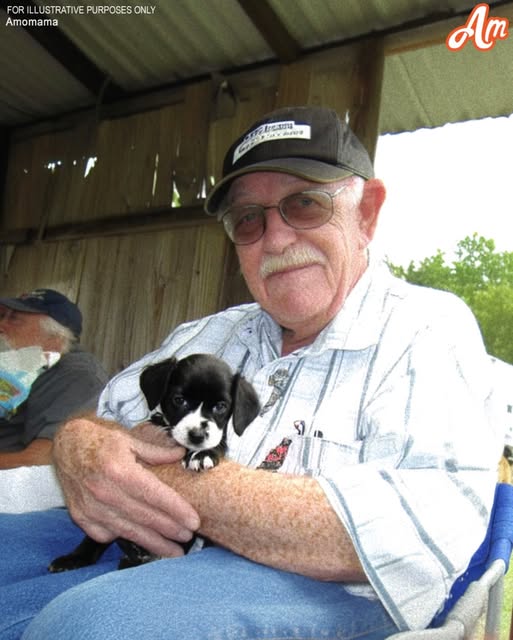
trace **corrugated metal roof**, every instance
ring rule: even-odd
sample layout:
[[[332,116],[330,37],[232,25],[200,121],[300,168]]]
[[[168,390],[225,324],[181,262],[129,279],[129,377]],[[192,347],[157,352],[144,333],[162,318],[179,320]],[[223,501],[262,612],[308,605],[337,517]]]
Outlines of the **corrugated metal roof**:
[[[440,126],[446,123],[483,118],[489,116],[510,115],[513,111],[513,93],[511,86],[513,75],[513,38],[497,44],[494,50],[485,53],[470,46],[458,52],[450,52],[444,44],[387,57],[385,66],[380,119],[380,131],[385,132],[397,132],[422,128]]]
[[[7,14],[0,9],[1,32],[0,46],[0,124],[12,124],[41,119],[51,114],[78,108],[94,102],[94,97],[87,90],[35,41],[21,28],[6,27]]]
[[[258,0],[154,0],[148,4],[135,0],[76,0],[71,5],[68,0],[33,0],[30,18],[57,18],[59,30],[97,70],[100,78],[108,78],[114,87],[128,93],[171,85],[179,81],[277,59],[279,35],[274,35],[274,48],[268,37],[277,24],[284,29],[290,51],[305,52],[334,43],[341,43],[361,35],[393,31],[421,20],[429,21],[451,12],[469,12],[476,3],[470,0]],[[469,46],[457,53],[449,52],[439,41],[433,46],[397,52],[386,57],[380,124],[382,131],[402,131],[454,121],[513,113],[513,93],[510,89],[513,55],[513,39],[500,41],[492,51],[484,53]],[[33,39],[43,33],[36,28],[29,33],[22,27],[7,25],[8,14],[0,10],[0,56],[0,125],[12,126],[51,117],[85,106],[91,106],[101,99],[101,90],[89,87],[80,72],[83,65],[75,62],[75,79],[67,68],[66,54],[58,61]],[[74,6],[79,14],[51,16],[40,13],[44,4],[54,6]],[[252,11],[266,9],[267,32],[243,9],[244,5]],[[501,3],[493,13],[513,15],[513,4]],[[0,0],[0,7],[6,8],[9,0]],[[50,29],[45,35],[52,38],[55,30]],[[98,13],[103,6],[110,13]],[[114,12],[129,11],[128,15]]]
[[[340,0],[301,0],[297,2],[289,0],[271,0],[276,12],[292,33],[307,48],[348,39],[358,36],[384,30],[443,12],[464,10],[473,5],[467,0],[449,0],[445,1],[421,0]]]
[[[237,3],[231,0],[216,2],[174,1],[156,3],[155,14],[130,15],[64,16],[60,22],[62,29],[99,67],[107,72],[119,84],[130,91],[169,83],[226,68],[241,66],[271,58],[273,53]]]

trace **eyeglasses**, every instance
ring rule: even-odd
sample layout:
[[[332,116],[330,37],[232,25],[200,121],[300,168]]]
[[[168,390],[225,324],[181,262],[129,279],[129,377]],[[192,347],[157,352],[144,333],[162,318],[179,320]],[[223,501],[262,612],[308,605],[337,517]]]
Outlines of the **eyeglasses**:
[[[247,205],[231,206],[224,212],[222,219],[226,232],[235,245],[248,245],[256,242],[264,235],[266,228],[266,219],[265,212],[269,209],[277,208],[283,221],[294,229],[303,230],[317,228],[327,223],[333,217],[333,199],[348,185],[343,185],[333,193],[319,190],[311,190],[290,194],[276,204],[267,206],[252,204]]]

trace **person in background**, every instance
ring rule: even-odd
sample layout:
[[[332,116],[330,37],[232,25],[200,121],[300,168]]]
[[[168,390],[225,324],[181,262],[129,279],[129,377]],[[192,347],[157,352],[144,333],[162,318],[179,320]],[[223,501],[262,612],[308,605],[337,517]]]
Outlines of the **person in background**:
[[[41,465],[50,463],[53,438],[58,427],[77,412],[95,409],[99,395],[107,380],[107,375],[99,361],[90,353],[84,350],[78,343],[82,330],[82,315],[78,307],[62,294],[52,289],[39,289],[16,298],[0,298],[0,339],[3,349],[19,350],[28,347],[40,347],[42,351],[53,355],[57,362],[45,368],[33,382],[27,398],[12,415],[0,418],[0,470],[27,465]]]

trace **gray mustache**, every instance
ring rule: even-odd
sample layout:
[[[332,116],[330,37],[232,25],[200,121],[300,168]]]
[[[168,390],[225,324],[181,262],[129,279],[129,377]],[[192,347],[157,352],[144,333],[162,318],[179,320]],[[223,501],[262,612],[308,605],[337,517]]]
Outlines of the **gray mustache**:
[[[260,267],[260,277],[265,278],[275,273],[293,267],[300,267],[315,264],[320,264],[322,265],[326,263],[326,258],[319,250],[307,246],[303,247],[294,247],[286,250],[283,254],[277,255],[269,255],[265,256]]]

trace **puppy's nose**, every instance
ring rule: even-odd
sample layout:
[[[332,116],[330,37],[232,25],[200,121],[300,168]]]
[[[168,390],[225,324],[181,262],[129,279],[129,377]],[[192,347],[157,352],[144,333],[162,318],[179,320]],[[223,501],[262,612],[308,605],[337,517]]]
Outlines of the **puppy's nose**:
[[[198,429],[191,429],[188,435],[188,438],[191,444],[196,445],[201,445],[205,439],[208,435],[206,428],[207,425],[202,423],[202,428]]]

